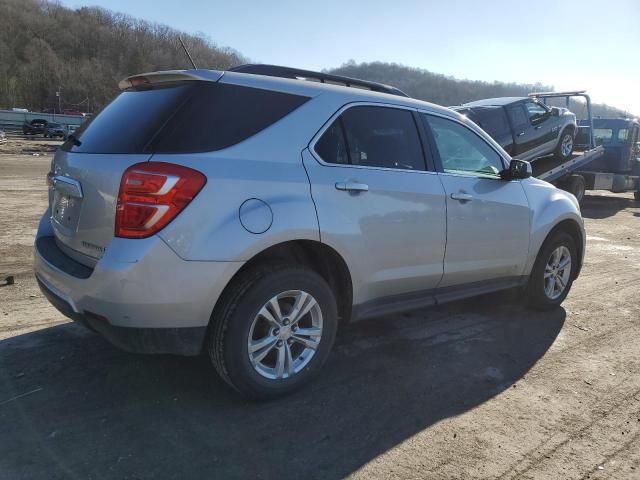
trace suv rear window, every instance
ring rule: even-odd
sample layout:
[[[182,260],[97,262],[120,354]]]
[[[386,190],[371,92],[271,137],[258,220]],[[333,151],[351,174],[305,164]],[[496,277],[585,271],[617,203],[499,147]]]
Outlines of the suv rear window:
[[[270,126],[307,101],[309,97],[228,84],[193,81],[143,90],[128,90],[121,93],[90,122],[86,123],[73,134],[80,143],[69,140],[63,144],[63,150],[82,153],[190,153],[220,150],[241,142]]]

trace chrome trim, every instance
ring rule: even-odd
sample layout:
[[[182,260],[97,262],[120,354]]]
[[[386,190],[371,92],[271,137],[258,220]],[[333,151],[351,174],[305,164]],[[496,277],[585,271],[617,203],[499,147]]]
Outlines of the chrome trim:
[[[322,165],[327,167],[350,168],[399,172],[403,172],[425,174],[437,174],[437,171],[427,170],[417,170],[394,168],[369,166],[365,165],[337,164],[325,162],[315,150],[315,146],[324,133],[341,114],[348,109],[360,106],[369,106],[393,108],[417,112],[417,108],[404,105],[386,102],[358,101],[348,103],[344,105],[333,114],[322,126],[312,138],[307,147],[309,151],[315,160]]]
[[[51,178],[51,183],[53,188],[63,194],[72,197],[79,198],[83,198],[83,194],[81,185],[78,181],[71,178],[60,175],[56,175]]]

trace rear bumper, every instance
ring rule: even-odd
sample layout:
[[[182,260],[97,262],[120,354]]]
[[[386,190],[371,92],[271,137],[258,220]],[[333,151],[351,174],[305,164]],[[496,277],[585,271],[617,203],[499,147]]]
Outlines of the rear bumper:
[[[205,332],[216,301],[235,272],[242,266],[242,262],[203,262],[182,260],[158,237],[136,240],[114,238],[104,255],[92,270],[66,256],[57,246],[47,227],[48,218],[43,218],[34,249],[34,271],[41,289],[50,302],[64,315],[96,331],[117,346],[129,351],[145,353],[171,353],[189,355],[198,354],[201,350]]]
[[[206,333],[206,327],[160,328],[143,328],[119,327],[112,325],[105,319],[89,313],[76,313],[69,303],[47,287],[43,282],[38,279],[38,284],[41,290],[50,303],[64,315],[85,327],[99,334],[117,347],[128,352],[150,354],[161,354],[165,353],[188,356],[197,355],[201,352]]]

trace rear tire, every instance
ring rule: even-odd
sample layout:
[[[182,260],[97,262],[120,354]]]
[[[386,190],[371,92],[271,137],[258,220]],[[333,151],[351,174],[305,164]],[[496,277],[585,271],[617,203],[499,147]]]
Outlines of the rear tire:
[[[255,399],[270,399],[287,394],[299,388],[313,377],[320,369],[328,357],[334,342],[337,329],[337,308],[334,294],[323,278],[316,273],[303,267],[287,265],[270,265],[251,270],[241,275],[223,295],[213,314],[208,339],[208,350],[210,358],[219,375],[231,386],[245,396]],[[296,306],[307,307],[300,310],[305,313],[298,318]]]
[[[569,127],[563,131],[561,135],[557,146],[555,150],[555,157],[562,161],[566,161],[570,159],[573,152],[574,143],[574,139],[573,132]]]
[[[526,288],[527,305],[532,308],[540,310],[548,310],[557,307],[564,301],[570,290],[578,268],[578,261],[576,241],[572,236],[564,232],[556,232],[545,241],[538,254]],[[562,266],[569,258],[569,265]]]
[[[575,196],[579,203],[581,203],[586,191],[586,183],[584,178],[580,175],[571,175],[566,181],[563,185],[563,189],[568,192]]]

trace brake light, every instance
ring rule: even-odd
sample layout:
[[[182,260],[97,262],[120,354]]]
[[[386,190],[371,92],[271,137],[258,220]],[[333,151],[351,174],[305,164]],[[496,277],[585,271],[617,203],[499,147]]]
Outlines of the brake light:
[[[115,236],[127,238],[143,238],[148,237],[158,232],[174,219],[194,198],[207,182],[203,174],[193,169],[174,164],[161,162],[146,162],[131,166],[124,172],[121,182],[116,210]]]

